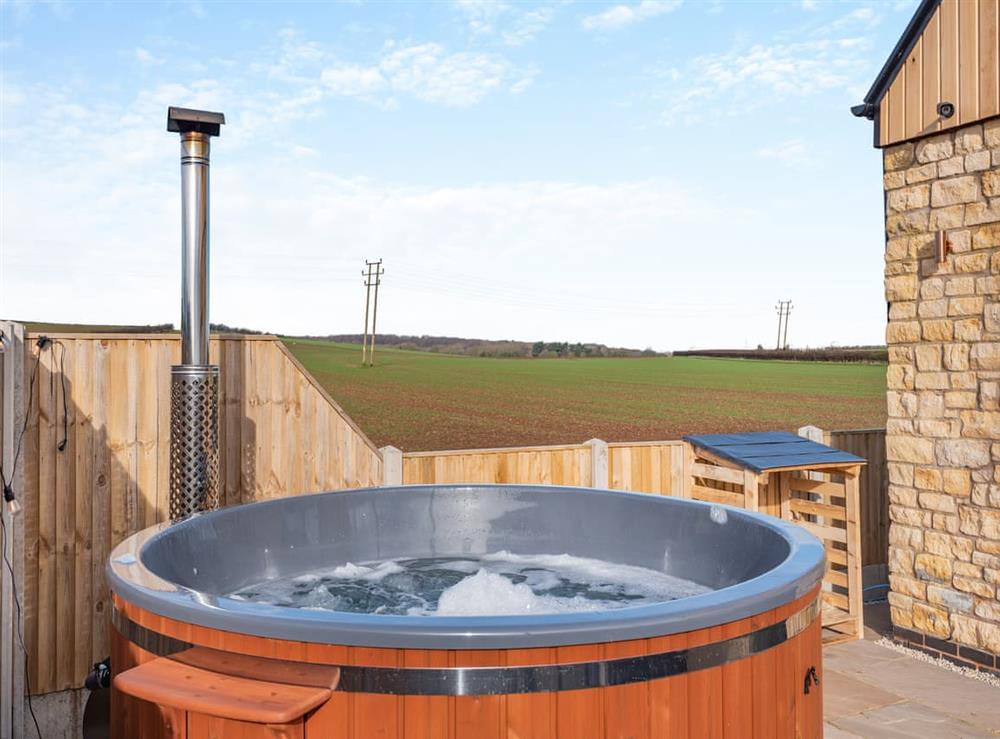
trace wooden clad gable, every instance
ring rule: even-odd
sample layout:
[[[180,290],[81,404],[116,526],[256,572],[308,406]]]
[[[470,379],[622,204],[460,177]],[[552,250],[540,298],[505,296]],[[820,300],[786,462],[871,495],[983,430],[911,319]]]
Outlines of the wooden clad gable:
[[[952,129],[1000,115],[1000,0],[938,0],[923,3],[903,38],[865,100],[865,106],[859,106],[854,113],[875,119],[875,146],[882,147]],[[954,105],[954,113],[949,117],[942,116],[938,107],[942,102]]]

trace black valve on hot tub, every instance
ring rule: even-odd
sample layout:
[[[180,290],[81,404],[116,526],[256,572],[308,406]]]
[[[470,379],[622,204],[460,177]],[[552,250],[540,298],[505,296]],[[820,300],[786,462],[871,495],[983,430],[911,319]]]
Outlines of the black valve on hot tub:
[[[108,657],[103,660],[94,664],[91,671],[87,676],[85,680],[85,687],[91,691],[96,691],[102,689],[108,689],[111,685],[111,675],[110,664],[111,658]]]

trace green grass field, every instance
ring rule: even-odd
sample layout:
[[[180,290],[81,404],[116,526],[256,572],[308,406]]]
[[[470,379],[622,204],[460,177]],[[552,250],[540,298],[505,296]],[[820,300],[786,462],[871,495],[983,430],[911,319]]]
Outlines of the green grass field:
[[[360,367],[361,346],[285,338],[288,347],[378,445],[392,444],[406,451],[583,442],[595,437],[611,441],[672,439],[688,433],[763,430],[791,430],[810,423],[828,429],[882,427],[885,423],[885,365],[710,359],[690,357],[626,359],[495,359],[378,349],[376,367]]]

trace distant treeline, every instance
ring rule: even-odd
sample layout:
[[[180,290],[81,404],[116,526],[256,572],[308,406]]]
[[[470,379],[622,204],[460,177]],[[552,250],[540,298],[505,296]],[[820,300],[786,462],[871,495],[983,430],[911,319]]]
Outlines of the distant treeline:
[[[833,347],[777,350],[773,349],[739,350],[717,349],[681,351],[672,352],[676,356],[693,356],[731,358],[786,360],[840,362],[856,362],[887,363],[888,359],[887,346],[857,346],[855,347]]]
[[[173,333],[177,331],[172,323],[141,325],[101,325],[21,321],[33,333],[55,332],[76,333],[110,333],[133,334],[152,334]],[[210,323],[210,332],[219,333],[261,335],[267,332],[221,324]]]
[[[388,334],[378,334],[377,345],[409,350],[483,357],[509,357],[513,358],[630,357],[661,356],[651,349],[640,350],[608,346],[596,343],[546,342],[527,342],[508,340],[497,341],[440,336],[411,336]],[[363,337],[359,334],[312,336],[306,338],[321,339],[338,342],[361,344]]]

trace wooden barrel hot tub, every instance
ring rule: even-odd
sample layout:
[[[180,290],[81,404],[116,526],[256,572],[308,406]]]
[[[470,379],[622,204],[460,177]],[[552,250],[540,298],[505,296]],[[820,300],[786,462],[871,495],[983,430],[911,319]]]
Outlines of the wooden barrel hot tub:
[[[824,565],[823,545],[803,530],[767,516],[688,500],[582,489],[511,486],[419,486],[312,495],[226,509],[145,531],[123,542],[112,554],[107,571],[113,594],[113,737],[272,737],[428,739],[671,737],[822,737],[819,585]],[[321,611],[253,603],[224,596],[249,583],[340,564],[401,557],[482,554],[503,549],[521,553],[564,553],[663,571],[714,588],[710,592],[666,602],[603,611],[522,616],[395,616]]]

